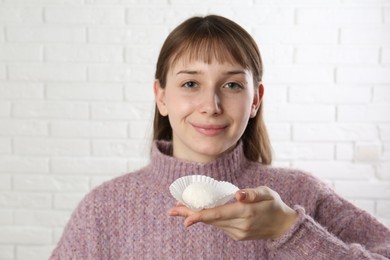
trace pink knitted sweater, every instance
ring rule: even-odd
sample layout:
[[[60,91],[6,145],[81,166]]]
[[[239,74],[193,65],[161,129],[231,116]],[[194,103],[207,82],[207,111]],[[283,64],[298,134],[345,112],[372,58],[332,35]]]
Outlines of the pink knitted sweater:
[[[316,178],[306,173],[296,170],[277,168],[266,166],[246,160],[241,144],[230,153],[210,163],[202,164],[178,160],[170,156],[172,148],[171,143],[159,141],[153,145],[151,163],[146,167],[103,184],[91,192],[84,198],[75,211],[65,229],[63,234],[50,259],[274,259],[385,259],[390,256],[390,230],[367,213],[338,196],[334,191]],[[294,208],[299,214],[298,220],[286,234],[277,240],[236,241],[227,236],[224,232],[207,224],[199,223],[186,229],[183,225],[183,219],[179,217],[170,217],[166,212],[176,204],[168,189],[169,185],[178,177],[193,174],[203,174],[217,179],[231,182],[241,188],[248,188],[266,185],[279,193],[284,202]]]

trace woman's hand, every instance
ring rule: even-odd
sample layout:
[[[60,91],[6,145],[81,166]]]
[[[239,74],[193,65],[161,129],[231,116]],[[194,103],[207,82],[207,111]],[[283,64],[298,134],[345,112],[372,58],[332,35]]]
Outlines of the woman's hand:
[[[201,211],[194,211],[180,204],[169,210],[169,215],[174,216],[180,216],[185,217],[184,224],[187,228],[196,223],[201,222],[212,225],[225,231],[231,237],[236,240],[247,240],[264,239],[268,238],[275,239],[287,232],[291,228],[297,217],[297,213],[282,201],[278,193],[265,186],[261,186],[254,189],[245,189],[237,191],[235,195],[236,202],[209,209],[205,209]]]

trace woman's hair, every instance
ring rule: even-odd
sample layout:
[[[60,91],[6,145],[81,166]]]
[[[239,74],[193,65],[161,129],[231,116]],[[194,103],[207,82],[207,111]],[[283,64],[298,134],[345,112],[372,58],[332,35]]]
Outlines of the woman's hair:
[[[250,35],[240,26],[234,22],[226,18],[215,15],[209,15],[204,17],[193,17],[185,21],[177,27],[169,34],[162,47],[158,58],[155,75],[155,79],[159,81],[161,88],[165,88],[168,72],[180,58],[185,58],[189,61],[196,60],[202,60],[210,64],[214,58],[219,62],[237,63],[246,69],[250,69],[253,75],[254,86],[257,88],[262,79],[263,68],[260,53],[256,43]],[[271,146],[262,113],[263,107],[262,102],[257,114],[254,118],[250,118],[247,126],[241,138],[243,142],[245,156],[250,160],[255,161],[259,161],[264,164],[270,164],[272,160]],[[172,140],[172,129],[167,116],[162,116],[159,112],[156,105],[155,109],[153,133],[153,140]]]

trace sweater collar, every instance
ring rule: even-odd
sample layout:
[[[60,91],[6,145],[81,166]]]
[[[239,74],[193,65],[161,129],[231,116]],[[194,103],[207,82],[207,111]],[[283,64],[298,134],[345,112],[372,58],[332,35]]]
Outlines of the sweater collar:
[[[244,155],[242,141],[230,152],[225,154],[213,161],[206,163],[200,163],[182,160],[172,157],[172,142],[164,141],[154,141],[152,149],[152,157],[151,164],[152,170],[157,181],[161,183],[170,183],[180,177],[188,175],[205,175],[220,181],[226,181],[235,183],[237,178],[239,177],[245,165],[249,162]]]

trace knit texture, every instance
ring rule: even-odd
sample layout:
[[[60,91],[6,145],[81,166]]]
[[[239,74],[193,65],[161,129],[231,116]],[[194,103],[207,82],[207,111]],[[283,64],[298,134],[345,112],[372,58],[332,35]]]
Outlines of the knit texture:
[[[203,164],[179,160],[171,156],[172,146],[170,142],[154,142],[150,164],[144,168],[109,181],[91,191],[81,202],[71,217],[57,246],[50,259],[385,259],[390,256],[390,230],[370,215],[339,196],[321,181],[309,174],[298,170],[271,167],[250,161],[245,158],[241,144],[231,152],[209,163]],[[167,212],[176,202],[169,192],[169,186],[176,178],[195,174],[207,175],[215,179],[231,182],[240,188],[252,188],[263,185],[267,186],[279,193],[283,201],[298,212],[298,219],[289,231],[277,240],[235,241],[222,231],[209,225],[199,223],[185,229],[182,217],[170,217]]]

